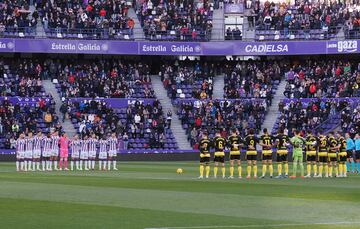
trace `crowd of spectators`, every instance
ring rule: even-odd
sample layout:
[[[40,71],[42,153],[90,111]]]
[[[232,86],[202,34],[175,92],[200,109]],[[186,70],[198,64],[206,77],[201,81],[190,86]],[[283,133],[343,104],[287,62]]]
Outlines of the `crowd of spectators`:
[[[77,128],[80,135],[89,135],[90,133],[94,133],[101,138],[112,132],[116,132],[117,135],[122,141],[124,149],[176,149],[177,146],[170,129],[171,122],[171,118],[166,117],[162,109],[160,102],[156,100],[145,105],[139,101],[130,104],[124,108],[112,108],[111,105],[101,100],[82,100],[78,101],[70,99],[67,104],[71,120]]]
[[[28,1],[22,0],[4,0],[0,2],[0,35],[4,33],[17,32],[28,33],[34,32],[33,29],[36,26],[39,15],[37,11],[32,12],[29,10],[29,6]]]
[[[146,39],[157,40],[209,40],[210,38],[212,27],[212,21],[213,7],[211,3],[207,0],[196,2],[194,0],[174,1],[170,1],[146,0],[138,3],[138,8],[137,13],[145,33]]]
[[[242,40],[242,34],[241,30],[237,27],[232,29],[229,27],[226,29],[225,40]]]
[[[35,103],[19,102],[15,102],[11,101],[6,97],[2,97],[0,108],[0,148],[10,149],[14,149],[15,145],[15,139],[17,139],[20,133],[23,132],[27,133],[30,132],[35,133],[40,130],[44,133],[48,133],[51,128],[61,131],[61,127],[58,123],[58,118],[56,115],[54,101],[50,99],[49,101],[42,99]]]
[[[289,98],[337,97],[359,97],[360,73],[360,63],[355,61],[335,60],[307,60],[299,62],[293,64],[285,74],[287,81],[286,88],[284,94]]]
[[[0,92],[1,96],[20,96],[25,97],[44,96],[45,92],[42,86],[41,76],[43,70],[40,62],[36,60],[28,59],[0,59]]]
[[[133,29],[135,25],[134,19],[128,16],[129,5],[127,1],[121,0],[109,0],[105,1],[93,0],[88,0],[84,1],[80,0],[72,0],[68,1],[58,0],[48,1],[39,1],[36,6],[39,10],[44,28],[46,32],[56,32],[74,34],[81,34],[84,36],[93,37],[93,38],[99,35],[103,38],[115,37],[116,38],[124,38],[123,34],[132,35]]]
[[[236,128],[242,136],[245,134],[245,130],[249,128],[253,128],[258,131],[261,127],[263,121],[267,110],[267,106],[265,100],[198,100],[194,101],[190,100],[183,100],[178,103],[178,113],[182,124],[187,134],[191,145],[196,149],[198,141],[204,131],[207,131],[212,137],[216,130],[221,130],[222,137],[227,137],[231,128]]]
[[[224,94],[226,98],[234,99],[241,98],[259,98],[266,99],[268,105],[271,105],[272,95],[272,91],[279,83],[282,77],[287,66],[286,61],[279,62],[273,61],[245,61],[243,62],[236,62],[230,63],[225,66],[224,89]]]
[[[135,62],[116,60],[109,60],[104,59],[97,61],[60,61],[47,63],[48,66],[55,65],[55,75],[58,81],[57,87],[60,92],[62,97],[102,97],[125,98],[154,98],[154,91],[151,84],[150,71],[150,67],[146,64],[139,62]]]
[[[162,65],[160,71],[160,76],[165,88],[166,88],[171,99],[174,100],[178,98],[190,98],[203,99],[212,98],[213,92],[213,77],[216,75],[215,64],[211,64],[206,62],[202,63],[198,62],[176,62],[176,64],[172,63]]]
[[[318,132],[325,131],[321,125],[325,120],[335,117],[337,113],[341,111],[346,108],[350,104],[346,100],[340,101],[329,99],[319,99],[321,98],[309,101],[298,100],[294,100],[287,102],[283,101],[279,103],[279,116],[276,124],[273,129],[272,133],[276,133],[277,129],[286,129],[290,132],[294,129],[304,131],[309,130],[320,131]],[[329,127],[330,130],[333,127]]]

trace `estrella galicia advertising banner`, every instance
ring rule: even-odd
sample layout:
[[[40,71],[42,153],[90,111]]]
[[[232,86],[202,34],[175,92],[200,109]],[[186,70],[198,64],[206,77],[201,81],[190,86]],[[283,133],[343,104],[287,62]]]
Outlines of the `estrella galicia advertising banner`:
[[[0,52],[39,53],[90,54],[112,54],[135,55],[191,55],[195,56],[208,55],[220,56],[229,55],[254,56],[255,55],[306,55],[329,54],[344,54],[359,53],[358,44],[360,40],[318,41],[292,41],[252,42],[240,41],[192,42],[171,42],[149,41],[128,41],[106,40],[78,40],[56,39],[36,39],[8,38],[0,38]]]

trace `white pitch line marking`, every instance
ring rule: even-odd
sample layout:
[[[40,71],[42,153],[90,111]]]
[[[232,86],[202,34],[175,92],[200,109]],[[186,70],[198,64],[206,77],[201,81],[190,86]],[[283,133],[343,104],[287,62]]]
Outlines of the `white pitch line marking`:
[[[304,223],[284,224],[275,224],[251,225],[233,225],[205,226],[194,226],[174,227],[160,227],[144,228],[147,229],[208,229],[227,228],[248,228],[275,227],[283,227],[302,226],[321,225],[351,225],[360,224],[360,222],[331,222],[327,223]]]

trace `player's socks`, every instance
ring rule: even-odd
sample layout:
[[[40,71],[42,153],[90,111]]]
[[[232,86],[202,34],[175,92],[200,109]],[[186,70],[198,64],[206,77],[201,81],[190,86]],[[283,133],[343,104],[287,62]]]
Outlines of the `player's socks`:
[[[83,160],[81,160],[80,163],[80,170],[82,170],[83,164]]]
[[[251,175],[251,166],[247,166],[247,177],[250,177]]]
[[[265,176],[266,174],[267,166],[264,164],[262,167],[262,176]]]
[[[32,161],[28,161],[28,170],[31,171],[32,169]]]
[[[37,170],[36,169],[36,164],[39,163],[34,161],[32,164],[33,166],[33,171]]]
[[[297,160],[294,164],[293,162],[293,176],[295,176],[296,178],[297,172],[297,164],[298,166]]]
[[[24,170],[27,171],[27,161],[22,162],[24,163]]]
[[[230,172],[230,177],[233,177],[234,175],[234,166],[231,166],[229,170]]]
[[[226,169],[227,168],[223,167],[221,168],[222,174],[222,176],[225,177]]]
[[[111,161],[108,161],[108,170],[110,170],[111,166]]]
[[[347,174],[347,168],[345,164],[343,166],[343,175],[346,176]]]
[[[53,162],[54,161],[50,160],[49,164],[49,168],[51,171],[53,163]]]
[[[209,177],[210,173],[210,167],[208,164],[205,168],[206,172],[206,177]]]
[[[331,176],[332,176],[333,168],[333,166],[329,166],[328,169],[328,175]]]
[[[117,161],[115,159],[113,162],[113,169],[116,170],[117,168],[116,163],[117,165]]]
[[[214,168],[214,177],[217,177],[218,169],[218,167],[216,165]]]
[[[282,175],[282,164],[280,164],[282,163],[278,164],[278,174],[279,176]]]
[[[63,164],[63,160],[61,158],[59,164],[60,169],[62,169]]]
[[[20,163],[20,170],[24,170],[24,162],[22,160]]]
[[[323,171],[323,165],[320,165],[319,168],[319,175],[322,175]]]
[[[88,170],[88,160],[85,160],[84,162],[84,166],[85,170]]]
[[[242,167],[240,166],[238,166],[238,176],[241,177],[242,175]]]
[[[360,172],[360,162],[358,162],[356,163],[357,167],[357,172]]]
[[[343,174],[343,165],[341,162],[338,166],[338,173],[341,177]]]
[[[42,169],[44,172],[45,168],[45,161],[40,162],[42,163]]]
[[[339,175],[339,170],[338,166],[335,166],[334,170],[335,168],[335,176],[338,177]]]
[[[104,162],[103,169],[106,170],[107,165],[107,161],[105,160]]]
[[[55,170],[58,169],[58,161],[56,159],[54,162],[54,168]]]
[[[289,171],[288,163],[285,163],[284,168],[285,166],[285,175],[287,175]]]
[[[79,161],[76,161],[75,164],[77,170],[81,169],[79,167]]]
[[[346,161],[346,166],[347,172],[350,172],[350,166],[351,166],[349,161]]]
[[[71,170],[75,169],[74,168],[74,161],[71,161],[70,164]]]
[[[91,160],[86,161],[88,162],[88,169],[91,169]]]
[[[257,165],[253,165],[254,177],[257,177]]]
[[[40,170],[40,162],[38,160],[36,163],[36,169],[39,170]]]
[[[311,164],[307,164],[307,176],[310,176],[311,172]]]
[[[64,160],[64,165],[66,171],[68,168],[68,161],[66,157]]]
[[[302,179],[304,175],[304,166],[302,162],[300,162],[300,172]]]
[[[314,175],[318,174],[317,173],[317,165],[315,164],[313,165]]]
[[[20,169],[20,162],[18,161],[16,161],[16,170],[19,171]]]
[[[95,167],[95,160],[92,160],[91,164],[92,162],[92,168],[94,171]]]
[[[271,165],[273,164],[269,165],[269,170],[271,178],[273,175],[273,165]]]
[[[200,177],[203,177],[204,171],[204,166],[202,165],[200,165],[199,172],[200,173]]]

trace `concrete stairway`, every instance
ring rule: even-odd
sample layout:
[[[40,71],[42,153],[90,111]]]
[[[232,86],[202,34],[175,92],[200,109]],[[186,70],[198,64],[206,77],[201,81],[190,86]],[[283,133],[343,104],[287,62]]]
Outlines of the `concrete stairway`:
[[[163,84],[160,77],[156,75],[152,75],[151,78],[153,87],[157,98],[161,103],[164,113],[165,111],[166,114],[169,109],[171,110],[173,115],[171,127],[172,133],[173,133],[177,143],[178,143],[179,149],[187,150],[191,149],[190,144],[187,140],[187,136],[185,131],[182,127],[181,122],[177,114],[176,109],[172,104],[170,98],[168,97],[166,89],[163,86]]]
[[[60,108],[62,103],[61,99],[56,89],[54,84],[50,81],[52,80],[43,80],[43,86],[47,94],[51,94],[55,102],[55,109],[56,113],[59,118],[59,120],[62,120],[62,113],[60,112]],[[63,130],[66,132],[68,136],[72,136],[77,132],[69,119],[66,119],[64,123],[62,123]]]
[[[129,8],[128,12],[128,16],[133,19],[135,23],[134,30],[134,39],[137,40],[144,40],[145,38],[144,32],[141,26],[141,24],[138,18],[134,9],[135,8]]]
[[[272,105],[268,108],[268,112],[262,125],[262,129],[265,128],[267,128],[269,132],[271,132],[277,119],[278,115],[278,105],[281,100],[285,99],[284,93],[285,89],[287,83],[286,80],[282,80],[280,83],[272,101]]]
[[[224,9],[215,9],[213,12],[213,26],[211,34],[211,40],[224,40],[225,31],[224,28]]]
[[[213,99],[220,99],[224,98],[224,75],[218,75],[214,77],[213,82]]]

